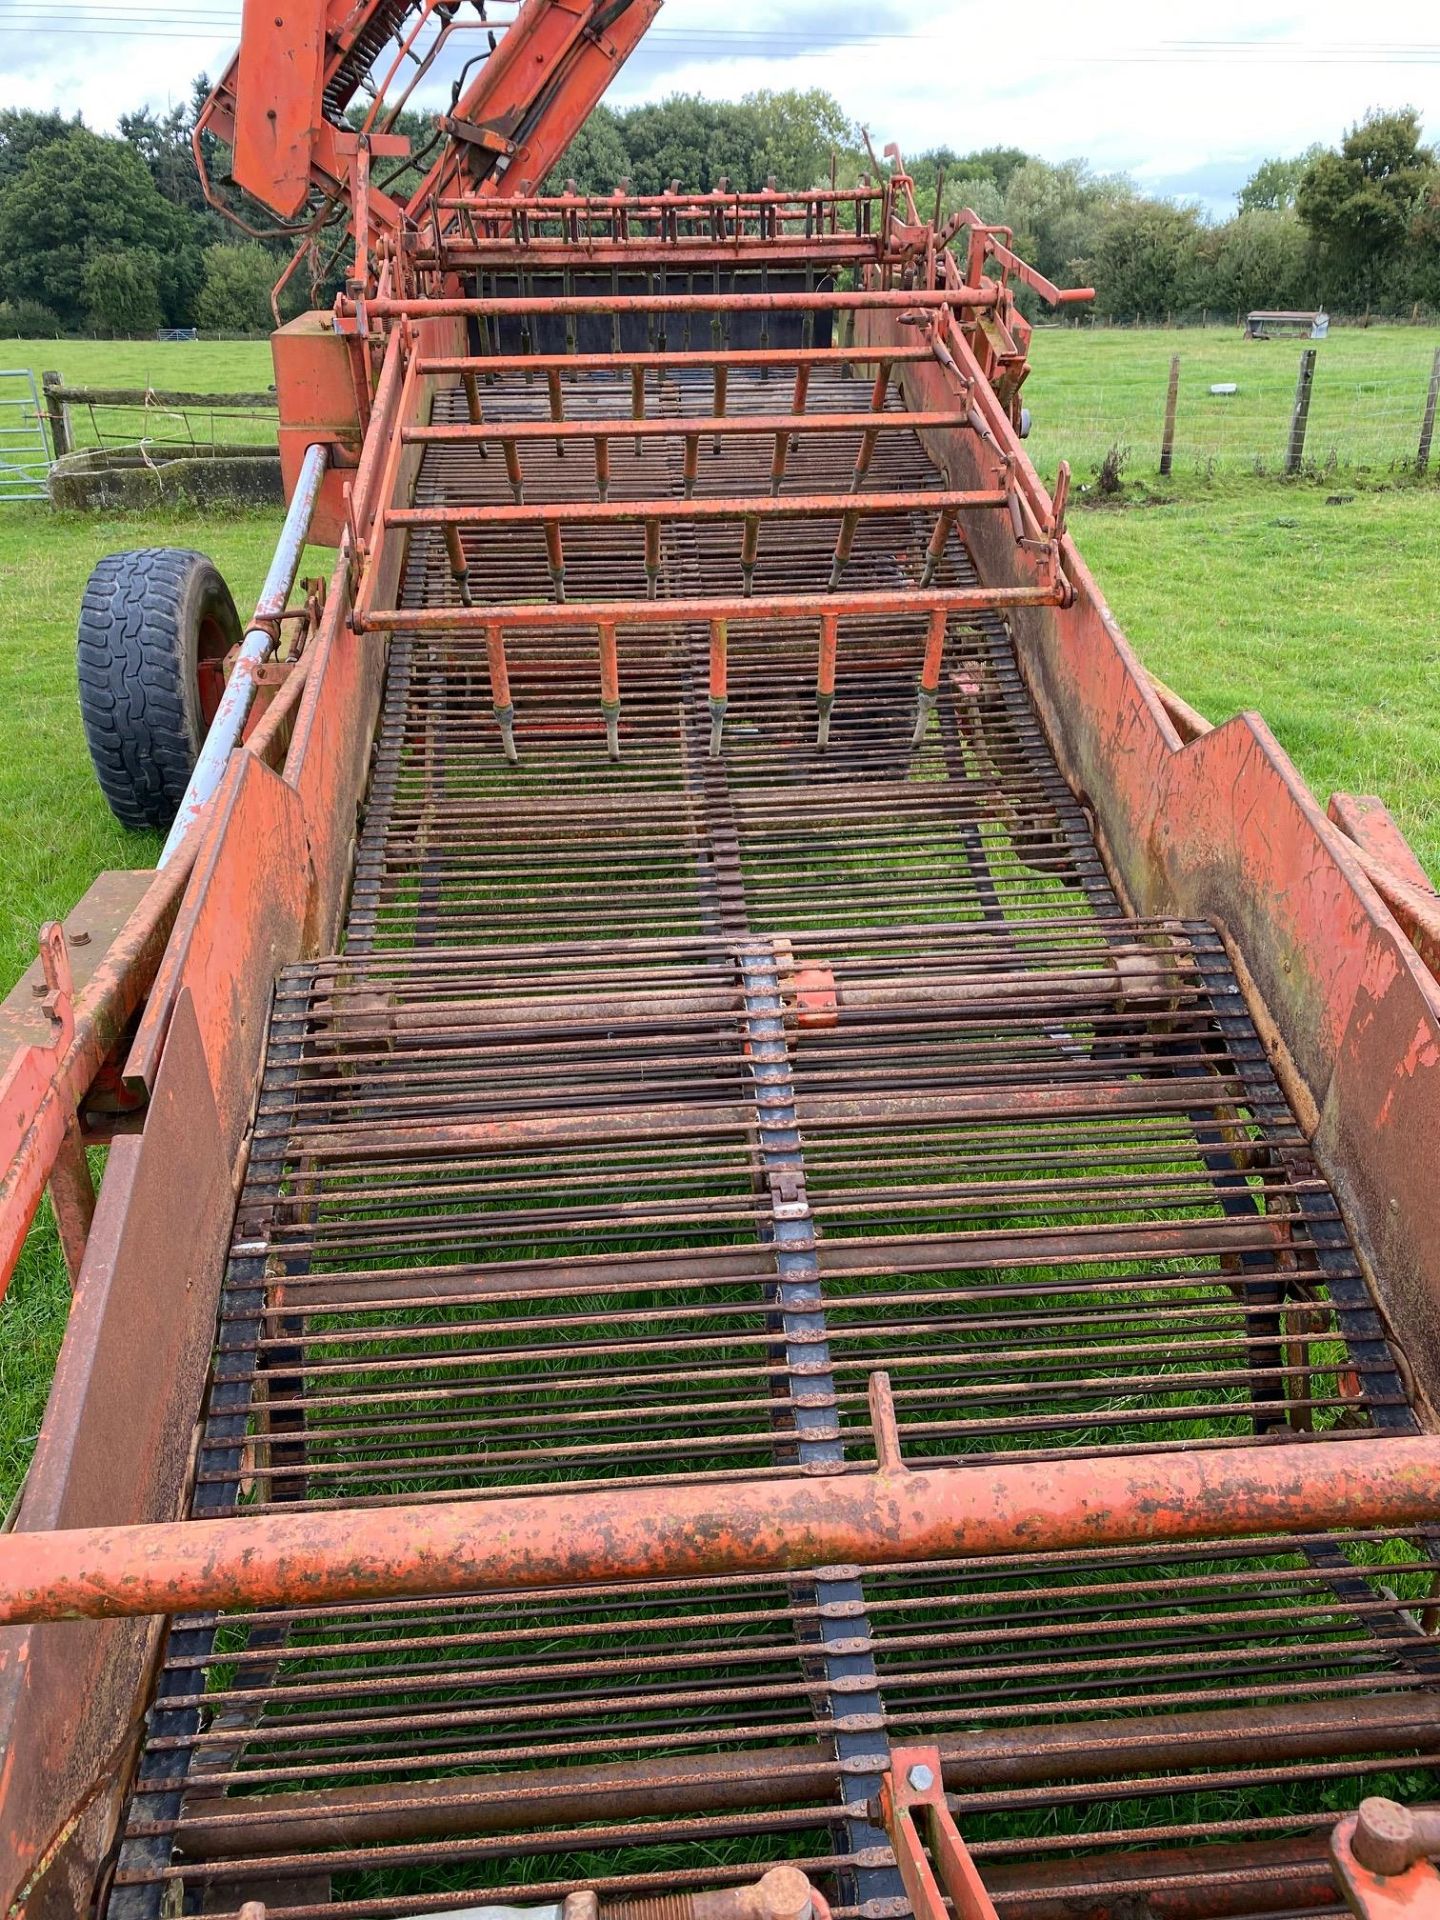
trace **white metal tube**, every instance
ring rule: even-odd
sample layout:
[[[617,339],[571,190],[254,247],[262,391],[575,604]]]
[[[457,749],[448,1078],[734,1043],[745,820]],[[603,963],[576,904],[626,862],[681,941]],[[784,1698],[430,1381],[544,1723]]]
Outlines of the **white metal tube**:
[[[328,446],[318,443],[307,449],[277,546],[253,616],[157,864],[164,869],[217,788],[230,755],[240,740],[256,692],[256,671],[277,643],[269,625],[285,611],[309,534],[328,457]]]

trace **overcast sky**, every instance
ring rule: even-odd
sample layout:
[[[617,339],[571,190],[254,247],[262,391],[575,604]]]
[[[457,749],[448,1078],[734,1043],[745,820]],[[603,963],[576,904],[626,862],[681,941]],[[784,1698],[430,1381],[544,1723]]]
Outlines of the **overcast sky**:
[[[1084,155],[1099,170],[1126,170],[1149,191],[1198,199],[1222,216],[1257,159],[1328,141],[1373,105],[1413,104],[1423,112],[1431,139],[1440,138],[1440,14],[1433,0],[1393,0],[1372,12],[1341,0],[1282,6],[1266,0],[1207,0],[1205,5],[1132,0],[1035,0],[1024,10],[989,0],[670,0],[609,97],[618,106],[683,90],[730,98],[755,88],[824,87],[869,128],[878,146],[893,138],[910,151],[944,143],[961,150],[997,143],[1016,144],[1052,160]],[[100,129],[134,104],[164,105],[188,96],[190,77],[222,66],[238,33],[239,0],[0,0],[0,104],[77,108]]]

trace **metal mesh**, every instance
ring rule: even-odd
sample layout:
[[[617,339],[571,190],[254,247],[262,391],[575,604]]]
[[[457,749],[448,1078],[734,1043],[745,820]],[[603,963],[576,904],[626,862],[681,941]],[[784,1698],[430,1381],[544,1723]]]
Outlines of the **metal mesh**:
[[[540,630],[510,651],[519,765],[504,761],[483,648],[460,635],[395,640],[345,952],[282,976],[224,1301],[193,1510],[353,1506],[623,1483],[655,1488],[708,1476],[857,1471],[874,1457],[865,1381],[888,1370],[906,1457],[950,1460],[1346,1439],[1414,1421],[1335,1204],[1277,1087],[1217,936],[1205,926],[1125,918],[1046,745],[998,616],[952,621],[935,716],[911,748],[925,619],[898,614],[845,629],[829,749],[817,748],[810,628],[736,631],[722,752],[710,753],[704,628],[650,628],[623,648],[620,760],[607,759],[593,639]],[[957,1815],[1005,1912],[1306,1913],[1335,1903],[1323,1849],[1327,1820],[1377,1782],[1429,1780],[1436,1744],[1429,1540],[1313,1537],[632,1586],[175,1621],[108,1908],[120,1920],[180,1898],[225,1912],[262,1886],[272,1914],[400,1915],[595,1886],[603,1899],[737,1882],[780,1857],[804,1864],[849,1916],[908,1910],[872,1801],[893,1740],[939,1740]],[[667,527],[660,595],[739,591],[739,528]],[[475,595],[510,602],[548,591],[544,542],[465,534]],[[876,584],[914,577],[931,522],[910,512],[864,521],[851,565]],[[430,448],[416,504],[509,497],[494,452]],[[825,586],[836,530],[804,520],[762,536],[758,565],[792,588]],[[644,594],[644,546],[610,535],[571,547],[587,599]],[[616,449],[612,488],[681,493],[676,448]],[[443,539],[413,535],[405,605],[454,597]],[[916,438],[881,437],[871,487],[937,486]],[[805,442],[788,486],[831,487],[854,466],[859,439]],[[530,452],[527,485],[547,498],[594,489],[593,467]],[[768,450],[726,441],[702,484],[743,493]],[[546,401],[520,379],[486,388],[487,418],[520,418]],[[959,535],[944,550],[946,580],[975,581]],[[737,405],[769,405],[758,376],[731,389]]]

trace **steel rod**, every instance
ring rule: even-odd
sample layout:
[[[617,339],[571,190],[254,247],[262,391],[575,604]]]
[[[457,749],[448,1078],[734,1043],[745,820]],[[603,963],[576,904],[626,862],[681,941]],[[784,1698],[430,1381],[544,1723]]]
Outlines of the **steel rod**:
[[[245,634],[232,671],[156,865],[166,868],[218,786],[231,752],[238,746],[258,688],[257,671],[276,645],[276,623],[285,611],[309,534],[329,456],[329,447],[318,443],[307,448],[280,536],[250,625]]]
[[[663,438],[682,434],[721,435],[770,435],[781,431],[794,435],[863,434],[867,443],[881,432],[899,435],[925,430],[969,428],[972,416],[968,410],[872,413],[741,414],[719,410],[721,395],[717,393],[717,414],[709,417],[675,415],[564,421],[559,426],[544,420],[491,421],[479,426],[460,422],[402,428],[401,439],[407,444],[436,445],[467,445],[494,440],[507,445],[517,442],[591,438],[598,434],[642,438]],[[717,382],[725,370],[717,367]]]
[[[568,374],[603,371],[619,378],[626,368],[639,367],[649,371],[703,370],[718,365],[737,370],[808,367],[822,369],[831,366],[929,362],[935,357],[931,346],[838,346],[815,348],[719,349],[707,345],[688,350],[647,350],[625,355],[622,361],[613,353],[556,353],[422,357],[419,364],[420,375],[487,375],[558,371]]]
[[[763,595],[707,598],[567,602],[563,607],[547,602],[520,602],[463,608],[442,606],[377,608],[355,613],[352,623],[358,631],[476,631],[496,626],[509,630],[595,627],[602,620],[619,626],[709,622],[717,617],[743,622],[844,616],[928,614],[939,607],[957,615],[1002,611],[1008,608],[1062,604],[1064,589],[1039,586],[1016,588],[911,588],[885,591]]]
[[[792,293],[788,292],[663,295],[579,295],[544,297],[381,296],[365,302],[365,313],[370,319],[464,317],[470,316],[509,317],[628,314],[652,315],[899,310],[989,309],[999,304],[998,289],[964,285],[942,290],[880,290],[857,292]],[[354,302],[343,295],[337,302],[338,313],[354,318]]]
[[[522,508],[478,503],[461,507],[391,507],[385,526],[540,526],[554,520],[566,526],[629,526],[638,520],[742,520],[748,514],[769,520],[813,520],[821,515],[860,515],[871,518],[882,513],[948,513],[951,521],[963,509],[1005,509],[1011,496],[994,489],[966,493],[925,492],[924,488],[911,488],[902,493],[738,493],[677,500],[673,492],[656,499],[529,501]]]
[[[681,1484],[659,1504],[650,1490],[604,1490],[391,1508],[0,1535],[0,1623],[170,1614],[189,1611],[580,1586],[602,1579],[635,1580],[895,1563],[928,1558],[1241,1538],[1294,1528],[1401,1527],[1440,1522],[1440,1437],[1423,1436],[1091,1458]]]

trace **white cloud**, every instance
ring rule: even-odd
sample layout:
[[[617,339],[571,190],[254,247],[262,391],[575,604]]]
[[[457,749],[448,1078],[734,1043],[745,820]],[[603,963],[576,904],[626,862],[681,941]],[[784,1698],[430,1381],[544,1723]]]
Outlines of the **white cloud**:
[[[1415,104],[1440,135],[1440,37],[1429,0],[1395,0],[1376,21],[1374,41],[1361,39],[1361,17],[1340,0],[1313,0],[1303,13],[1278,7],[1259,15],[1246,0],[1155,7],[1152,0],[1100,0],[1084,8],[1041,0],[1022,20],[988,0],[892,0],[879,16],[892,31],[886,38],[835,40],[865,32],[878,19],[875,5],[790,12],[774,0],[668,0],[657,27],[611,93],[617,106],[681,90],[728,98],[758,87],[823,86],[877,137],[914,151],[944,142],[962,150],[997,143],[1020,145],[1054,160],[1081,154],[1100,170],[1124,169],[1160,191],[1194,192],[1218,205],[1257,157],[1331,140],[1371,105]],[[197,70],[219,71],[230,43],[187,25],[183,39],[75,33],[62,12],[55,33],[0,30],[0,103],[81,109],[92,124],[107,127],[128,106],[184,99]]]

